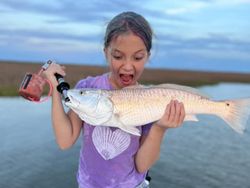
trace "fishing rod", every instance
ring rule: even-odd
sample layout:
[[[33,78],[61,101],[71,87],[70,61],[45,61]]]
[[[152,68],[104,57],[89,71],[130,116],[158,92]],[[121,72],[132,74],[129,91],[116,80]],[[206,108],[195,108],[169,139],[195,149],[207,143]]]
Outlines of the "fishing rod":
[[[65,81],[62,75],[61,75],[57,73],[56,72],[55,76],[58,82],[57,91],[62,95],[65,102],[69,102],[70,100],[68,96],[67,95],[67,90],[71,89],[70,88],[70,85],[66,82]]]
[[[26,73],[23,80],[20,85],[18,93],[24,98],[33,102],[43,102],[47,100],[51,95],[53,86],[52,85],[48,79],[42,77],[42,72],[46,70],[52,63],[55,63],[55,61],[49,60],[42,66],[38,73]],[[57,90],[62,96],[64,101],[67,102],[69,101],[69,97],[67,95],[67,90],[71,89],[70,88],[70,85],[64,80],[63,76],[55,72],[55,76],[58,83]],[[46,98],[45,98],[41,100],[41,98],[46,82],[49,86],[49,92]]]

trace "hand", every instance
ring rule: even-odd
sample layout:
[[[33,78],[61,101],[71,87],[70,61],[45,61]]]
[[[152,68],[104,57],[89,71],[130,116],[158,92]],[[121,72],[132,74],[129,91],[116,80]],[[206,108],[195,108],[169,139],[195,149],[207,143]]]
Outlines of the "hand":
[[[160,127],[165,129],[170,128],[175,128],[180,127],[184,120],[185,116],[185,111],[183,103],[181,103],[176,100],[171,100],[171,101],[167,106],[164,114],[160,120],[156,122],[156,125]]]
[[[55,73],[57,73],[63,76],[67,75],[66,74],[65,69],[65,67],[60,65],[56,63],[51,63],[47,69],[43,72],[43,74],[52,84],[55,89],[58,84],[57,79],[56,81]]]

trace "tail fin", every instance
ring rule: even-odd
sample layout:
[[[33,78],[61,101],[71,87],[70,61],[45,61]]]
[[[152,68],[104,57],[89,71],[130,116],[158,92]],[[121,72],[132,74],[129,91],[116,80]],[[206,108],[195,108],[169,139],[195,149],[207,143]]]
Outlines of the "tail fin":
[[[228,101],[224,101],[228,107],[229,108],[227,112],[222,114],[221,113],[221,118],[226,122],[230,125],[229,126],[237,132],[242,134],[244,132],[250,113],[250,98],[247,98],[243,99],[237,99]]]

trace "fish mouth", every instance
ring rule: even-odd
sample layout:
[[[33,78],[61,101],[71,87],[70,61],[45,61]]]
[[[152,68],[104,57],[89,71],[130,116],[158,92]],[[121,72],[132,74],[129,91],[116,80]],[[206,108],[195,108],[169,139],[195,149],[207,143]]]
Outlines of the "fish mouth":
[[[71,107],[78,108],[79,104],[80,106],[80,101],[78,100],[70,94],[69,93],[67,94],[70,100],[68,100],[70,101],[65,103],[66,105]]]
[[[120,75],[120,79],[123,86],[128,86],[133,84],[134,79],[134,75],[132,74],[120,74],[119,77]]]

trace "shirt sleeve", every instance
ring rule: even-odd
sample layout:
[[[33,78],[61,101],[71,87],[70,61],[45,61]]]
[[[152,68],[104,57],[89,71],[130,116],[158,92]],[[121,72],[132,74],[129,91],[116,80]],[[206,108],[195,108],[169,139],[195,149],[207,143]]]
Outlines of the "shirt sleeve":
[[[150,123],[149,123],[143,126],[142,127],[142,135],[147,135],[149,132],[154,122]]]
[[[90,83],[90,81],[92,78],[93,77],[88,77],[86,78],[81,80],[77,82],[76,86],[75,84],[75,89],[85,88],[89,87]]]

